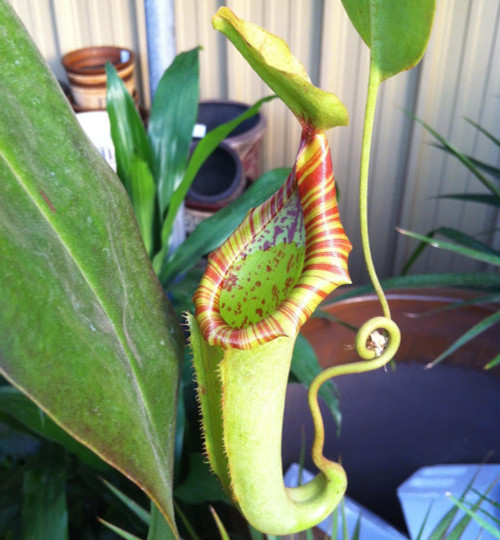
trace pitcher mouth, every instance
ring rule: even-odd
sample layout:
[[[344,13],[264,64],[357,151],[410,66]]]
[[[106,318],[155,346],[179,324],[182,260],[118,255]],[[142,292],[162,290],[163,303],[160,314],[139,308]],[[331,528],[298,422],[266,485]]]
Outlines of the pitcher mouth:
[[[194,297],[197,319],[204,337],[210,344],[241,349],[249,349],[277,338],[295,336],[320,302],[339,285],[350,283],[347,267],[347,257],[352,247],[340,222],[330,154],[325,133],[304,131],[295,167],[282,188],[266,202],[250,211],[231,237],[209,257],[207,268]]]

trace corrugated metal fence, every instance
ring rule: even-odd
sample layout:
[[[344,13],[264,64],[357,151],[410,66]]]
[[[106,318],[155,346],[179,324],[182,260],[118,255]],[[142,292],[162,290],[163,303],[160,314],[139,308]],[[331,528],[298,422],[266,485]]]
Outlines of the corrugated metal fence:
[[[479,134],[463,118],[469,117],[500,137],[500,3],[496,0],[439,0],[430,44],[424,60],[418,68],[385,82],[379,101],[371,171],[370,220],[376,267],[384,277],[397,273],[415,245],[394,229],[398,226],[423,233],[442,225],[456,227],[473,234],[485,233],[478,238],[500,247],[500,234],[492,232],[500,223],[498,212],[478,206],[436,199],[440,194],[467,190],[473,192],[481,191],[476,181],[455,161],[431,145],[432,138],[403,111],[407,110],[426,121],[462,149],[494,164],[500,164],[499,148]],[[176,37],[178,52],[201,44],[201,98],[230,99],[252,103],[270,92],[234,49],[212,29],[210,19],[220,5],[226,4],[240,16],[263,26],[285,39],[296,56],[304,63],[314,83],[338,95],[349,109],[350,127],[333,129],[330,134],[335,171],[341,194],[341,215],[355,248],[350,265],[354,282],[365,280],[358,236],[357,211],[357,193],[362,124],[368,69],[368,51],[353,29],[338,0],[174,0],[176,17]],[[143,0],[11,0],[56,72],[60,74],[58,58],[69,49],[92,44],[120,44],[133,48],[139,55],[142,95],[146,97],[147,79],[146,35]],[[281,103],[273,101],[263,109],[269,123],[264,142],[264,169],[292,164],[300,136],[299,125]],[[478,270],[481,265],[432,249],[418,264],[418,271]]]

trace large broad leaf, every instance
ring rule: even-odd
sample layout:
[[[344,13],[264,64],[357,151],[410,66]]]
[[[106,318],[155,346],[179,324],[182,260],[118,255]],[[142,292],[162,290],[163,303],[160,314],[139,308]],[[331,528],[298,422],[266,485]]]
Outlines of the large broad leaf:
[[[435,0],[342,0],[343,5],[351,21],[359,34],[371,50],[371,67],[379,72],[382,81],[404,70],[410,69],[419,62],[423,55],[429,38],[435,7]]]
[[[177,322],[154,274],[143,246],[130,203],[120,182],[81,131],[67,102],[28,35],[7,3],[0,1],[0,57],[3,61],[0,76],[0,349],[0,372],[17,387],[27,394],[62,427],[140,485],[158,505],[174,528],[171,493],[173,441],[178,371],[182,340]]]

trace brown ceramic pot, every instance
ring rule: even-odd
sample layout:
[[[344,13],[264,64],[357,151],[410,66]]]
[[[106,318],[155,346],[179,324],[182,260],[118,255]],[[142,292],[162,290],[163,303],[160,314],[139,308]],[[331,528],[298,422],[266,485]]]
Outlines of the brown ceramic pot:
[[[134,69],[135,69],[135,54],[130,50],[125,48],[110,46],[84,48],[72,51],[63,56],[62,63],[66,71],[72,95],[75,105],[81,109],[104,109],[106,105],[106,77],[105,66],[107,62],[113,64],[131,95],[136,96]]]

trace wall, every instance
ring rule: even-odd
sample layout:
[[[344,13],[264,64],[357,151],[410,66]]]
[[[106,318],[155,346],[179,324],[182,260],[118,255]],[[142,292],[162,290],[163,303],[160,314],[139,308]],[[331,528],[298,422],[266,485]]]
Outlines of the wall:
[[[437,194],[464,191],[481,192],[479,184],[455,161],[431,145],[432,137],[402,111],[407,109],[431,125],[460,148],[496,165],[500,164],[498,148],[472,128],[463,118],[468,117],[480,123],[499,137],[500,101],[500,4],[497,0],[439,0],[430,44],[423,62],[415,69],[384,82],[379,101],[371,170],[370,216],[375,264],[382,277],[398,273],[416,244],[396,231],[396,225],[423,233],[443,225],[460,228],[473,234],[500,229],[499,213],[480,206],[436,199]],[[177,49],[183,51],[201,44],[201,98],[224,98],[252,103],[270,92],[229,43],[211,27],[210,19],[220,5],[227,4],[240,16],[263,26],[285,39],[296,56],[304,63],[314,83],[338,95],[350,111],[350,127],[332,129],[329,136],[332,147],[335,173],[340,190],[341,215],[355,248],[351,258],[351,273],[356,284],[365,281],[357,225],[357,194],[362,123],[369,57],[367,49],[355,33],[338,0],[174,0]],[[147,104],[147,57],[144,0],[11,0],[57,75],[61,76],[60,56],[69,50],[91,44],[120,44],[133,48],[138,55],[141,93]],[[293,163],[300,135],[298,123],[280,102],[274,100],[263,108],[269,123],[264,142],[264,165],[266,169]],[[417,271],[479,270],[482,264],[429,249],[417,266]],[[500,247],[500,234],[497,230],[479,237]]]
[[[143,0],[7,0],[14,8],[59,80],[66,81],[65,73],[61,63],[62,56],[69,51],[83,47],[101,45],[117,45],[132,49],[136,53],[137,65],[137,79],[136,84],[142,103],[149,104],[149,87],[146,30]]]
[[[416,244],[396,231],[397,226],[424,233],[443,225],[460,228],[472,234],[491,230],[500,224],[498,213],[484,207],[434,199],[437,195],[465,190],[476,192],[482,187],[458,163],[431,145],[432,138],[402,111],[408,110],[431,125],[460,148],[495,164],[500,164],[498,148],[474,130],[462,117],[468,116],[499,136],[500,104],[500,4],[495,0],[439,0],[430,44],[424,60],[419,67],[385,82],[379,100],[371,169],[370,202],[370,221],[375,264],[381,275],[388,276],[398,272]],[[305,65],[314,83],[340,97],[350,112],[350,127],[332,130],[329,136],[333,151],[334,168],[341,195],[341,214],[347,231],[355,246],[351,259],[351,272],[355,282],[364,281],[357,223],[357,200],[360,148],[369,56],[367,49],[353,29],[338,0],[226,0],[207,0],[201,4],[195,0],[176,0],[178,50],[182,50],[203,44],[201,86],[202,98],[222,97],[251,103],[270,92],[230,44],[223,41],[211,28],[210,17],[222,3],[227,5],[241,17],[263,26],[287,41],[292,51]],[[264,108],[269,124],[265,142],[265,168],[292,164],[300,135],[298,123],[280,102],[272,102]],[[428,250],[415,269],[419,271],[477,270],[483,266],[458,256]],[[480,237],[500,247],[500,234],[490,233]]]

